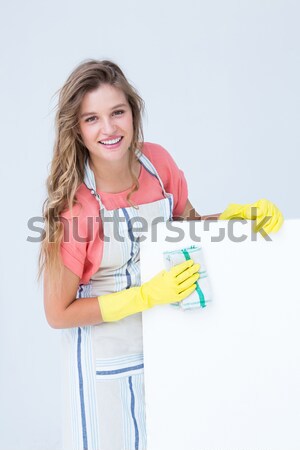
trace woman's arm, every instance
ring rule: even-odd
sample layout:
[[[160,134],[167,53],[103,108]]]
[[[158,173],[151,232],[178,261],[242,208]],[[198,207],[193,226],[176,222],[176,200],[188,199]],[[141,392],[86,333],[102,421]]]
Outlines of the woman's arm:
[[[193,260],[188,260],[175,266],[169,271],[163,270],[147,282],[143,283],[140,287],[137,286],[101,296],[96,298],[85,298],[74,300],[79,280],[78,276],[74,275],[69,269],[65,268],[63,274],[62,281],[55,293],[46,275],[45,278],[45,311],[48,322],[53,328],[67,328],[88,325],[94,325],[103,322],[113,322],[161,304],[173,303],[182,300],[192,293],[196,288],[196,282],[199,278],[199,264],[194,264]],[[100,312],[101,305],[102,317]]]
[[[180,217],[175,217],[174,220],[218,220],[219,217],[221,213],[212,214],[204,216],[202,216],[196,212],[195,208],[192,205],[189,200],[188,198],[186,204],[184,211]]]
[[[94,325],[103,322],[97,297],[89,298],[76,299],[76,295],[79,283],[79,277],[67,268],[64,266],[60,283],[54,281],[49,279],[47,272],[45,272],[44,279],[44,305],[46,318],[50,326],[54,328],[68,328],[89,325]]]

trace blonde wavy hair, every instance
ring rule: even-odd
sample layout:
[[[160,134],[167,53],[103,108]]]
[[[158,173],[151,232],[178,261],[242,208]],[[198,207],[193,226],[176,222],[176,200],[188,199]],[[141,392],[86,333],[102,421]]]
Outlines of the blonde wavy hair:
[[[128,203],[134,206],[130,200],[131,195],[139,189],[139,182],[133,171],[133,163],[136,158],[136,154],[141,151],[144,140],[142,125],[142,117],[144,110],[144,102],[135,88],[131,85],[118,65],[109,60],[95,60],[91,59],[83,62],[73,70],[63,86],[58,92],[59,95],[55,120],[55,131],[56,135],[50,172],[46,183],[48,196],[43,204],[42,212],[44,221],[44,233],[38,260],[38,281],[46,268],[52,280],[56,280],[61,275],[63,266],[60,255],[60,248],[63,235],[63,225],[59,219],[61,213],[68,209],[72,211],[72,207],[77,203],[76,192],[84,177],[84,165],[88,152],[81,138],[79,130],[79,112],[82,101],[86,93],[94,90],[103,84],[111,85],[122,90],[132,110],[133,124],[133,137],[129,150],[129,168],[133,183],[132,188],[127,197]]]

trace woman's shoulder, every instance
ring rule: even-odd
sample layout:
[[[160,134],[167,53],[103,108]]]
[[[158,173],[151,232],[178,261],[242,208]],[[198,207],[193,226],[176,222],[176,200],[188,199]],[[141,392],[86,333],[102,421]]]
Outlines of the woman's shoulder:
[[[148,142],[144,142],[142,149],[142,153],[148,158],[158,171],[160,175],[167,176],[171,176],[175,170],[175,174],[179,170],[177,165],[175,161],[167,149],[161,145],[156,143]]]
[[[61,216],[68,220],[74,217],[83,218],[90,217],[88,216],[94,217],[99,215],[99,205],[96,199],[91,193],[84,183],[81,183],[78,187],[75,194],[75,203],[72,208],[68,208],[62,212]]]
[[[165,161],[171,158],[171,156],[169,152],[161,145],[157,143],[148,142],[144,142],[142,148],[142,153],[152,161],[152,160],[157,161]]]

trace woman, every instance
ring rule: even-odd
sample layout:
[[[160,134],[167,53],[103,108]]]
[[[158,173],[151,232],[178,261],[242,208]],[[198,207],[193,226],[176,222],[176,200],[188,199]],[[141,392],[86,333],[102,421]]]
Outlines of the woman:
[[[81,64],[73,71],[60,91],[56,122],[56,140],[50,175],[47,183],[48,197],[44,205],[45,233],[40,256],[40,275],[44,270],[44,300],[46,317],[51,327],[63,329],[64,362],[64,449],[123,450],[146,449],[146,430],[144,404],[143,363],[141,312],[153,306],[182,300],[194,290],[199,276],[199,265],[189,261],[174,267],[170,272],[163,271],[141,287],[139,264],[139,233],[134,228],[135,221],[148,224],[157,219],[166,221],[176,217],[188,218],[192,212],[197,216],[187,197],[187,185],[184,175],[164,148],[158,145],[143,142],[142,121],[143,101],[116,64],[110,61],[90,60]],[[230,214],[223,213],[223,218],[246,215],[247,209],[241,205],[231,206]],[[278,228],[280,220],[273,210],[272,220]]]

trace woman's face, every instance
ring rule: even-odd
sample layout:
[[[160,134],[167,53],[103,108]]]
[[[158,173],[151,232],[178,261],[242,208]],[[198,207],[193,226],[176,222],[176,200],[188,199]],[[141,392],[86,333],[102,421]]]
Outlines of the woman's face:
[[[93,162],[110,162],[123,160],[128,162],[128,149],[132,141],[133,135],[133,127],[132,112],[129,104],[123,92],[119,89],[108,84],[104,84],[93,91],[86,93],[81,104],[79,115],[79,124],[81,136]]]

